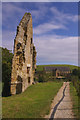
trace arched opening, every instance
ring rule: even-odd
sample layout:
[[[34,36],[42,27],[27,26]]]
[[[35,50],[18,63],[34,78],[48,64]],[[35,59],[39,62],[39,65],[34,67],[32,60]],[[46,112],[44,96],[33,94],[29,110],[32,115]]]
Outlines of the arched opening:
[[[20,94],[22,91],[22,83],[18,83],[16,86],[16,94]]]
[[[22,92],[22,79],[18,74],[17,81],[16,90],[16,94],[18,94]]]

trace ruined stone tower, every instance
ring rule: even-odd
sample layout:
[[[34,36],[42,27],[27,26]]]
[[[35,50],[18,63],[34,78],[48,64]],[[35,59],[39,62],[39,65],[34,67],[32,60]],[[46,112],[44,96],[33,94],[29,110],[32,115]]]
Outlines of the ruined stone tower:
[[[35,47],[33,43],[33,34],[32,21],[32,17],[30,13],[25,13],[18,27],[17,28],[17,32],[14,42],[14,56],[12,62],[12,67],[11,82],[11,94],[14,95],[12,94],[17,94],[22,92],[30,85],[34,82],[34,75],[36,67],[36,52]]]

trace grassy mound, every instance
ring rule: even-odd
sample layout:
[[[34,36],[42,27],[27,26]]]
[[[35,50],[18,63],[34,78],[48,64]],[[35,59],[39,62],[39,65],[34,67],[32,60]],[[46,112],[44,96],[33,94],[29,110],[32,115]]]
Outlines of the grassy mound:
[[[42,117],[46,114],[48,114],[50,109],[50,105],[54,97],[55,96],[62,85],[62,82],[48,82],[46,83],[39,83],[35,85],[29,86],[31,87],[28,87],[26,91],[20,94],[9,97],[4,97],[2,102],[2,106],[3,112],[2,110],[3,115],[2,113],[3,118],[38,118]]]

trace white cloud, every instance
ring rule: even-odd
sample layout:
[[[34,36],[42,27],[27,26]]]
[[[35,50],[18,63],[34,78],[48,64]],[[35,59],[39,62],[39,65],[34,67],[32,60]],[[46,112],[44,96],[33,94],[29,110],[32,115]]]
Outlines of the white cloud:
[[[7,3],[5,5],[4,3],[2,7],[3,9],[2,8],[3,12],[2,10],[3,16],[3,23],[4,23],[10,19],[12,19],[13,21],[13,19],[16,15],[17,12],[17,15],[23,15],[26,11],[27,13],[27,11],[19,7],[14,5],[15,4]]]
[[[65,37],[61,36],[57,36],[51,35],[53,36],[47,35],[48,36],[35,37],[35,42],[34,40],[37,50],[37,54],[38,52],[37,57],[39,63],[40,61],[44,63],[48,63],[48,62],[52,63],[57,62],[66,62],[64,63],[68,62],[76,64],[78,64],[78,37],[69,37],[63,36]]]
[[[38,3],[35,3],[35,5],[37,9],[38,10],[30,10],[31,13],[34,18],[33,20],[37,22],[37,20],[44,19],[44,18],[47,13],[49,9],[45,4],[46,3],[40,3],[38,6]]]
[[[18,17],[18,15],[21,20],[22,18],[22,17],[25,13],[26,12],[30,12],[32,15],[34,23],[36,21],[37,22],[39,20],[44,18],[46,13],[48,12],[48,7],[45,6],[44,3],[40,3],[40,5],[37,4],[39,3],[35,3],[36,9],[37,10],[33,9],[35,10],[28,9],[26,6],[26,8],[22,8],[18,6],[19,5],[12,3],[14,4],[10,3],[3,3],[3,23],[5,23],[9,21],[10,20],[14,22],[16,21],[13,21],[16,15],[16,20]],[[26,3],[25,3],[26,5],[28,4]],[[41,14],[41,18],[40,16]]]
[[[37,35],[43,34],[50,31],[57,29],[66,29],[66,27],[64,25],[60,24],[56,23],[58,24],[54,23],[43,23],[45,24],[38,25],[38,26],[34,28],[34,34]]]
[[[43,23],[39,25],[34,28],[34,34],[37,35],[43,34],[56,29],[56,30],[60,29],[58,30],[63,29],[69,29],[65,26],[70,22],[68,21],[74,22],[78,22],[78,15],[75,15],[64,13],[63,12],[58,10],[56,7],[52,7],[48,9],[49,8],[45,7],[46,11],[46,13],[49,11],[53,14],[51,18],[48,19],[48,22]],[[39,19],[41,17],[39,17],[41,10],[39,8],[39,10],[32,13],[35,13],[35,16],[39,15],[38,16],[37,18]],[[44,15],[46,15],[44,9],[43,12],[44,10]]]
[[[2,46],[5,48],[9,48],[7,49],[12,50],[13,53],[14,45],[14,40],[16,36],[16,33],[13,31],[4,31],[2,35]]]
[[[53,29],[51,30],[60,28],[63,29],[61,28],[66,28],[66,23],[68,23],[68,21],[76,22],[78,19],[78,15],[76,15],[66,14],[61,11],[60,11],[55,7],[51,7],[51,8],[45,5],[45,3],[40,3],[39,7],[37,3],[35,3],[35,4],[37,8],[36,10],[30,10],[29,13],[30,11],[33,17],[33,21],[35,22],[36,20],[36,22],[41,19],[44,19],[48,12],[50,11],[52,14],[53,12],[53,14],[51,18],[49,16],[48,21],[49,22],[44,24],[37,26],[34,30],[34,31],[38,31],[37,33],[37,35],[39,31],[38,30],[39,27],[40,29],[43,28],[42,26],[46,27],[45,30],[43,29],[44,31],[42,32],[47,32],[46,28],[47,29],[48,27],[48,30]],[[22,17],[25,12],[28,12],[28,9],[21,8],[15,5],[10,3],[5,3],[7,4],[3,4],[3,23],[7,23],[5,22],[9,20],[9,19],[13,20],[13,19],[17,12],[17,15],[22,18]]]
[[[78,15],[75,15],[64,13],[63,12],[58,10],[56,7],[52,7],[51,9],[50,7],[51,12],[53,13],[55,17],[54,18],[59,21],[63,23],[67,23],[67,21],[71,21],[74,22],[78,21]]]

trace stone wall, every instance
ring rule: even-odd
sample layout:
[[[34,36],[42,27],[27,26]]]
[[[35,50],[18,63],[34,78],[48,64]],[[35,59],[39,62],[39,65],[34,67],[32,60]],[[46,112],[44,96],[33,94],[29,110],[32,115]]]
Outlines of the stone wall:
[[[11,92],[12,96],[13,94],[17,94],[22,92],[30,85],[34,82],[34,75],[36,67],[36,51],[35,47],[33,43],[33,34],[32,21],[32,17],[30,13],[25,13],[25,14],[22,19],[18,27],[17,28],[17,32],[16,37],[14,41],[14,55],[12,63],[12,67],[11,82]]]

